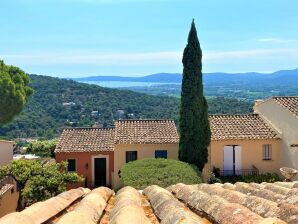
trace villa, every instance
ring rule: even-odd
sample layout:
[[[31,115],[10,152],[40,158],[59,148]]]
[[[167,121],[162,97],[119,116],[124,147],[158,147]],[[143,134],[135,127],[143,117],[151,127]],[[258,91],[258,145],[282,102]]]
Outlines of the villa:
[[[279,159],[281,155],[281,141],[278,133],[263,120],[259,114],[241,114],[237,115],[213,115],[209,116],[210,126],[212,134],[211,139],[211,143],[209,149],[209,158],[204,170],[204,176],[208,176],[209,172],[216,171],[222,176],[231,175],[247,175],[271,172],[278,172],[281,164]]]
[[[298,170],[298,96],[292,96],[290,97],[274,97],[270,99],[257,101],[254,107],[254,111],[259,114],[263,119],[266,122],[277,132],[280,137],[281,141],[281,151],[282,151],[280,159],[281,161],[281,165],[284,166],[294,168]]]

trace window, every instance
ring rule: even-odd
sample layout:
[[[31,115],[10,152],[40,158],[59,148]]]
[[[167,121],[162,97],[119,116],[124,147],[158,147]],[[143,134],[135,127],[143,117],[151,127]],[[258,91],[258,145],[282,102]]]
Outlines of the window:
[[[272,145],[270,144],[264,144],[263,147],[263,160],[272,160]]]
[[[167,150],[155,150],[155,158],[163,158],[167,159]]]
[[[126,154],[126,163],[128,163],[128,162],[137,160],[137,151],[127,151]]]
[[[76,170],[76,160],[74,159],[68,159],[68,171],[71,172],[75,172]]]

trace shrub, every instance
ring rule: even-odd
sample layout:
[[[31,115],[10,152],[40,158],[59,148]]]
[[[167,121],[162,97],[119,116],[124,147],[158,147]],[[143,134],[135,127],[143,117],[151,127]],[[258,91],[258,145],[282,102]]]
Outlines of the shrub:
[[[232,183],[241,182],[252,183],[250,182],[259,183],[266,182],[270,183],[278,181],[282,181],[282,179],[278,174],[274,173],[267,173],[265,174],[254,175],[242,176],[227,176],[218,178],[222,181],[220,182],[225,183],[227,182]]]
[[[211,172],[208,178],[208,181],[206,181],[210,184],[218,183],[222,183],[222,181],[214,174],[216,173]]]
[[[153,185],[158,185],[162,187],[166,187],[178,183],[193,184],[202,183],[199,170],[194,166],[180,161],[168,159],[157,159],[151,158],[149,159],[137,160],[126,164],[122,167],[120,173],[121,179],[124,185],[127,186],[129,185],[138,189],[143,189],[148,186]]]

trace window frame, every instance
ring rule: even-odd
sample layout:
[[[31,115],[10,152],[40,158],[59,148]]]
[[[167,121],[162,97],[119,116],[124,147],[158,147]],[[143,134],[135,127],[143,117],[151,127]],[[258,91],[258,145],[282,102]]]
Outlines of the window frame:
[[[125,153],[126,159],[126,163],[130,162],[135,161],[138,159],[138,151],[134,150],[135,151],[126,151]],[[133,159],[129,158],[129,156],[131,157],[133,155],[129,155],[131,153],[135,153],[135,158]]]
[[[155,158],[162,158],[167,159],[168,157],[168,150],[167,150],[157,149],[159,150],[155,150]],[[165,158],[164,156],[157,156],[158,151],[159,152],[165,152],[166,154]]]
[[[272,144],[263,144],[262,147],[262,160],[265,161],[272,161]]]
[[[75,172],[77,171],[77,160],[74,158],[69,158],[71,159],[67,159],[67,163],[68,163],[67,167],[67,171],[70,172]],[[72,170],[70,171],[69,168],[69,160],[73,160],[74,162],[74,170]]]

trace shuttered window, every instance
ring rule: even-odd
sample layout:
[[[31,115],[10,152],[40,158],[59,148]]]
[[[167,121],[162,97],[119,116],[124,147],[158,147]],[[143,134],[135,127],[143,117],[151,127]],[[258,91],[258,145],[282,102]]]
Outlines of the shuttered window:
[[[126,163],[128,163],[128,162],[137,160],[137,151],[126,151]]]
[[[272,160],[272,145],[270,144],[264,144],[263,147],[263,160]]]

